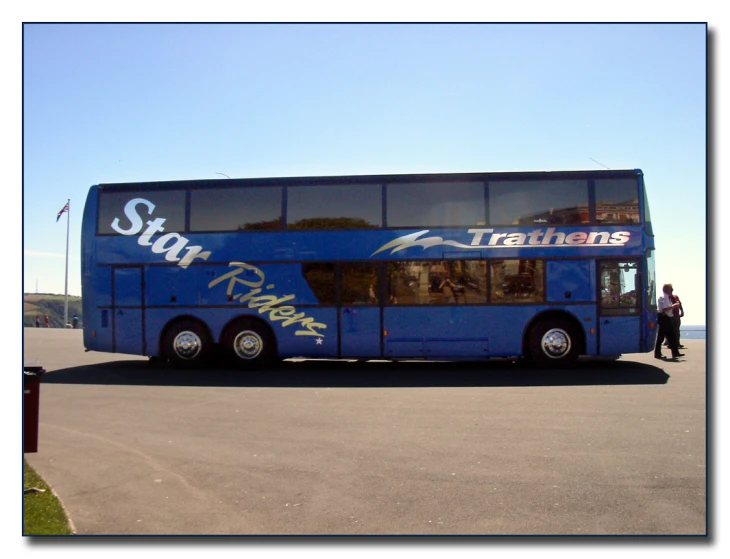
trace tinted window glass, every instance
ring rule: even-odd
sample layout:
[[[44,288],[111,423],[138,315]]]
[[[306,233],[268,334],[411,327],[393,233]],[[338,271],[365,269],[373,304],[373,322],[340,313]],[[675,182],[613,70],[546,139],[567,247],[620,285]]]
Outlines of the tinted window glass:
[[[350,305],[369,304],[374,305],[378,304],[378,275],[376,266],[369,264],[343,264],[341,269],[342,277],[342,305]]]
[[[335,277],[335,269],[333,263],[306,263],[302,265],[302,272],[310,288],[321,305],[336,305]]]
[[[640,223],[639,212],[638,187],[636,179],[608,179],[595,181],[596,201],[596,220],[601,223]]]
[[[378,227],[382,226],[382,187],[378,185],[329,185],[317,186],[289,187],[287,194],[287,227],[294,229],[358,229]]]
[[[512,259],[508,260],[499,260],[491,261],[491,299],[492,303],[515,302],[541,302],[545,300],[544,289],[544,262],[540,260],[529,260]]]
[[[281,204],[282,190],[279,186],[272,188],[253,188],[203,189],[191,191],[191,212],[190,223],[191,231],[248,231],[281,229]]]
[[[392,227],[409,227],[472,226],[485,225],[484,183],[466,182],[456,183],[436,183],[390,184],[387,188],[387,226]]]
[[[502,181],[489,183],[489,225],[561,225],[589,223],[587,180],[576,180],[574,181]]]
[[[482,261],[462,261],[449,260],[433,262],[413,261],[392,262],[388,264],[388,303],[395,305],[432,305],[477,304],[486,302],[486,263]]]
[[[185,227],[185,203],[186,195],[185,191],[157,191],[115,192],[101,191],[100,196],[98,229],[100,234],[121,234],[111,226],[115,219],[118,219],[117,227],[125,231],[134,231],[134,234],[142,234],[147,228],[147,222],[155,218],[163,218],[164,233],[175,232],[183,232]],[[134,199],[138,201],[128,208],[135,222],[131,221],[125,213],[125,206]],[[150,206],[142,201],[147,201],[154,206],[150,213]]]

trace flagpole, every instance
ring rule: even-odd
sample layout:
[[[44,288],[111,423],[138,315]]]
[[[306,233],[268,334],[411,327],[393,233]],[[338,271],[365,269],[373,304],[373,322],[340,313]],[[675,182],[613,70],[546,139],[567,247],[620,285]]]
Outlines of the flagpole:
[[[63,327],[65,328],[68,323],[68,266],[69,244],[70,218],[70,199],[68,199],[67,204],[68,209],[67,212],[67,228],[66,251],[65,276],[65,288],[64,311],[64,322]]]

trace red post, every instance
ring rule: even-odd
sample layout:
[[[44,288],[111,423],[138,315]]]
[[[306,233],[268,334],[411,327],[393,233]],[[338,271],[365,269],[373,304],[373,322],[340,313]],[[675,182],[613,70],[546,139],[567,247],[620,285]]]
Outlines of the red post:
[[[39,366],[25,366],[23,377],[23,453],[38,452],[38,447],[39,402],[40,386],[40,377],[45,371]]]

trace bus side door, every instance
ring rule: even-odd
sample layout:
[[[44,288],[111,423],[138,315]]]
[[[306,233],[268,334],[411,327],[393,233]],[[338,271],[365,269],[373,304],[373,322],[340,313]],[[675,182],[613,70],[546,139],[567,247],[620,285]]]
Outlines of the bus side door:
[[[143,340],[142,299],[142,267],[118,267],[113,270],[112,289],[113,297],[112,301],[113,331],[113,351],[117,353],[124,353],[144,355]]]
[[[637,353],[641,351],[641,298],[642,294],[638,260],[606,260],[598,262],[599,316],[599,355],[614,355],[628,353]]]

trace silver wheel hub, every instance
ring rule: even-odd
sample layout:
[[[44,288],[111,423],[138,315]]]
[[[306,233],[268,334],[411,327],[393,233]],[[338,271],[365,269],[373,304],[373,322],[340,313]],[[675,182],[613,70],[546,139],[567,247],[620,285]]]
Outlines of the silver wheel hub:
[[[546,331],[541,340],[541,348],[544,354],[550,358],[555,359],[564,357],[570,352],[571,346],[571,340],[569,335],[564,330],[557,328]]]
[[[202,340],[198,335],[191,331],[183,331],[176,336],[173,342],[173,350],[178,357],[182,359],[193,359],[199,354],[202,348]]]
[[[233,344],[233,348],[237,356],[243,359],[253,359],[259,356],[263,350],[264,345],[261,337],[256,332],[247,330],[239,333],[234,340]]]

